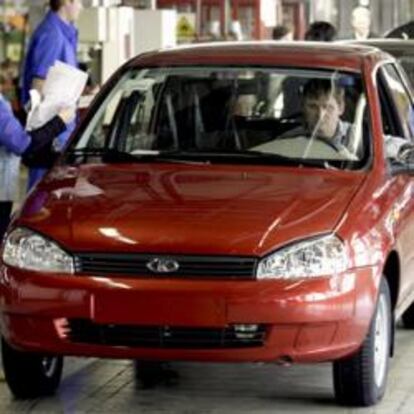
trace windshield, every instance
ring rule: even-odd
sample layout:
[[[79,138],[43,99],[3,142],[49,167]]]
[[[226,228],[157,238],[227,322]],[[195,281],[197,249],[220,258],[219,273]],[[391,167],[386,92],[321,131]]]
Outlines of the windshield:
[[[174,68],[157,68],[132,70],[125,74],[104,101],[84,132],[69,148],[69,162],[95,162],[101,156],[110,154],[106,161],[146,161],[163,159],[170,162],[179,161],[288,164],[351,169],[364,167],[369,153],[366,101],[360,77],[354,74],[322,70],[202,67],[178,67]]]

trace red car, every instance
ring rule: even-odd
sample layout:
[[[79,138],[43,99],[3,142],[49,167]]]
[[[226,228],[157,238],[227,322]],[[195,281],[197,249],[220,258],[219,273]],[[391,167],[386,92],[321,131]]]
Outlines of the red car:
[[[64,355],[137,359],[141,364],[174,360],[291,363],[333,361],[335,397],[340,404],[362,406],[374,404],[384,395],[389,363],[393,351],[395,319],[402,317],[407,328],[414,328],[414,202],[413,101],[404,73],[390,55],[366,46],[290,43],[227,43],[186,47],[141,55],[120,69],[100,93],[60,159],[28,197],[9,228],[2,248],[0,274],[2,352],[7,383],[15,397],[31,397],[53,392],[59,385]]]

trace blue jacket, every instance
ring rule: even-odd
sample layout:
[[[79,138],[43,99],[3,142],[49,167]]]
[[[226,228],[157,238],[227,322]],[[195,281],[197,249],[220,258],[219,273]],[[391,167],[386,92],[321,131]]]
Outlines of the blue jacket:
[[[78,67],[77,54],[78,32],[75,26],[62,20],[55,12],[49,11],[32,35],[29,45],[24,65],[22,83],[22,100],[25,105],[29,99],[29,93],[34,78],[45,79],[50,68],[58,61],[63,62],[74,67]],[[46,170],[39,168],[30,169],[29,180],[29,189],[43,176]],[[58,136],[59,147],[63,148],[75,127],[75,122],[71,122],[65,132]]]
[[[30,98],[29,93],[34,78],[45,79],[50,68],[58,61],[63,62],[74,67],[78,67],[77,55],[78,33],[74,25],[63,21],[56,13],[50,11],[35,30],[30,41],[24,65],[22,81],[22,100],[25,105]]]
[[[0,94],[0,201],[14,201],[16,195],[17,187],[19,179],[20,155],[28,148],[31,143],[31,137],[22,127],[14,116],[8,103],[7,103]]]

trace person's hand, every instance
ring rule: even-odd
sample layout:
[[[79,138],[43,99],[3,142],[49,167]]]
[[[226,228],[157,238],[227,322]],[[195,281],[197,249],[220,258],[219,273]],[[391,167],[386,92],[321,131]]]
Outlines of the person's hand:
[[[58,113],[58,115],[62,120],[65,124],[67,124],[72,121],[75,117],[76,113],[76,108],[74,107],[65,107],[67,108],[62,108]]]

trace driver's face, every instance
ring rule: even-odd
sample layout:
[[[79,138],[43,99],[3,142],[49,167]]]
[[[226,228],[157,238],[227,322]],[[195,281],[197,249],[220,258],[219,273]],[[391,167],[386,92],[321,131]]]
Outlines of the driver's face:
[[[339,103],[333,94],[322,94],[316,97],[310,96],[304,98],[304,111],[305,121],[310,133],[323,138],[333,138],[337,129],[340,117],[343,113],[344,109],[343,103]]]

